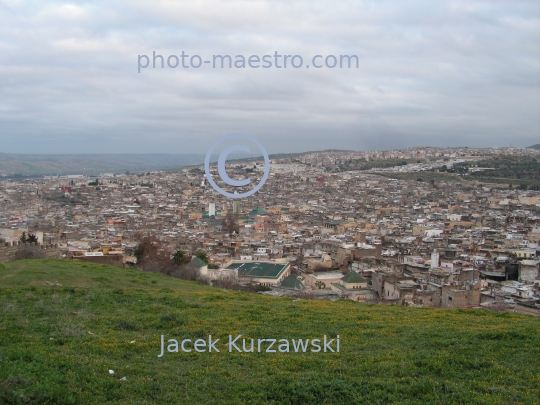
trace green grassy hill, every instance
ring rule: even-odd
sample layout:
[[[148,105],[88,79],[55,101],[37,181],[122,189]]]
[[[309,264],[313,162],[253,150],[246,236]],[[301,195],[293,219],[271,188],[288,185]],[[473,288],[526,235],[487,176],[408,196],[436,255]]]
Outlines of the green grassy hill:
[[[540,396],[540,320],[534,317],[481,310],[447,310],[365,305],[349,301],[323,302],[271,297],[224,290],[136,270],[57,260],[14,261],[0,266],[0,404],[240,404],[343,404],[527,404],[538,403]],[[248,338],[309,339],[340,335],[340,353],[229,353],[220,345],[221,353],[167,353],[158,359],[161,333],[168,339],[205,338],[208,334],[226,341],[229,334],[241,334]]]

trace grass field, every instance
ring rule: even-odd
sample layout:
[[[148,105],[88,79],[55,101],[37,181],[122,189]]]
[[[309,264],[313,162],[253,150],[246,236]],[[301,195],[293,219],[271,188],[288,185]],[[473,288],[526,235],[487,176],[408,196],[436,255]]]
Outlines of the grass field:
[[[224,290],[136,270],[58,260],[30,260],[0,264],[0,404],[267,404],[532,404],[540,402],[540,319],[528,316],[479,310],[447,310],[365,305],[349,301],[325,302],[272,297]],[[241,334],[248,338],[305,339],[340,335],[341,353],[168,353],[158,359],[161,335],[177,339],[205,337],[209,334],[224,341],[229,334]],[[49,287],[45,282],[62,284]]]

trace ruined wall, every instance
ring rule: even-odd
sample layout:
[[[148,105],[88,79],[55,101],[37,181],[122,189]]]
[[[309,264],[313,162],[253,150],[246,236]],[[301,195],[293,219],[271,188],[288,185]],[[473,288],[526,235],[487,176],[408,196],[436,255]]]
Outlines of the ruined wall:
[[[123,261],[124,255],[105,255],[103,256],[74,256],[73,259],[74,260],[84,261],[99,264],[114,266],[123,266]]]
[[[441,307],[446,308],[460,308],[470,306],[478,306],[480,303],[481,291],[479,282],[473,285],[465,285],[463,289],[458,290],[450,288],[444,287],[442,288]]]
[[[416,292],[416,303],[424,306],[425,307],[432,307],[437,308],[441,307],[441,289],[435,290],[424,290]]]
[[[2,242],[0,245],[0,263],[21,259],[25,256],[35,256],[35,258],[61,258],[62,256],[57,245],[46,245],[29,243],[25,244],[18,242]]]

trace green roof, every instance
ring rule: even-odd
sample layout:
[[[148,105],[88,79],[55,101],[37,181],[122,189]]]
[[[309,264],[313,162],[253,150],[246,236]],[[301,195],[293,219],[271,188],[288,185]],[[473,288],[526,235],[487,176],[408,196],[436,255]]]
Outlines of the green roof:
[[[278,263],[258,261],[257,262],[239,263],[240,262],[230,264],[227,268],[233,269],[237,269],[239,278],[240,277],[267,278],[278,278],[287,267],[290,263]]]
[[[336,226],[340,224],[342,222],[340,221],[334,220],[332,221],[327,221],[326,224],[330,225],[334,225]]]
[[[350,271],[340,279],[346,283],[365,283],[367,282],[361,275],[354,271]]]
[[[251,215],[267,215],[267,213],[263,208],[259,207],[257,207],[248,214]]]
[[[306,286],[300,281],[296,275],[292,274],[282,280],[277,286],[277,287],[286,289],[297,290],[301,290],[306,289]]]
[[[198,257],[194,257],[189,263],[188,265],[200,268],[207,266],[207,263],[206,263]]]

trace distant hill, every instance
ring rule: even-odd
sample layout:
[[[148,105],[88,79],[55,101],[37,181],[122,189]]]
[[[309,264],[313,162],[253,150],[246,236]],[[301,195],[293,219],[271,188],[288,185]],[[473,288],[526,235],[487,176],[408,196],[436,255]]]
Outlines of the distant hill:
[[[308,151],[304,152],[286,153],[281,153],[269,154],[269,160],[280,159],[296,159],[303,156],[313,153],[330,152],[355,152],[351,150],[327,149],[328,150]],[[231,154],[227,160],[227,162],[232,163],[245,163],[260,160],[263,158],[262,155],[254,155],[243,157],[238,154]],[[212,157],[212,161],[214,164],[217,160],[218,156],[216,155]],[[172,172],[180,170],[180,168],[175,170],[168,170]]]
[[[162,170],[204,163],[204,155],[200,154],[10,154],[0,153],[0,177],[7,177],[49,175],[84,174],[91,175],[103,173],[119,173],[158,170]]]
[[[529,149],[533,149],[540,150],[540,144],[536,144],[528,147]]]

